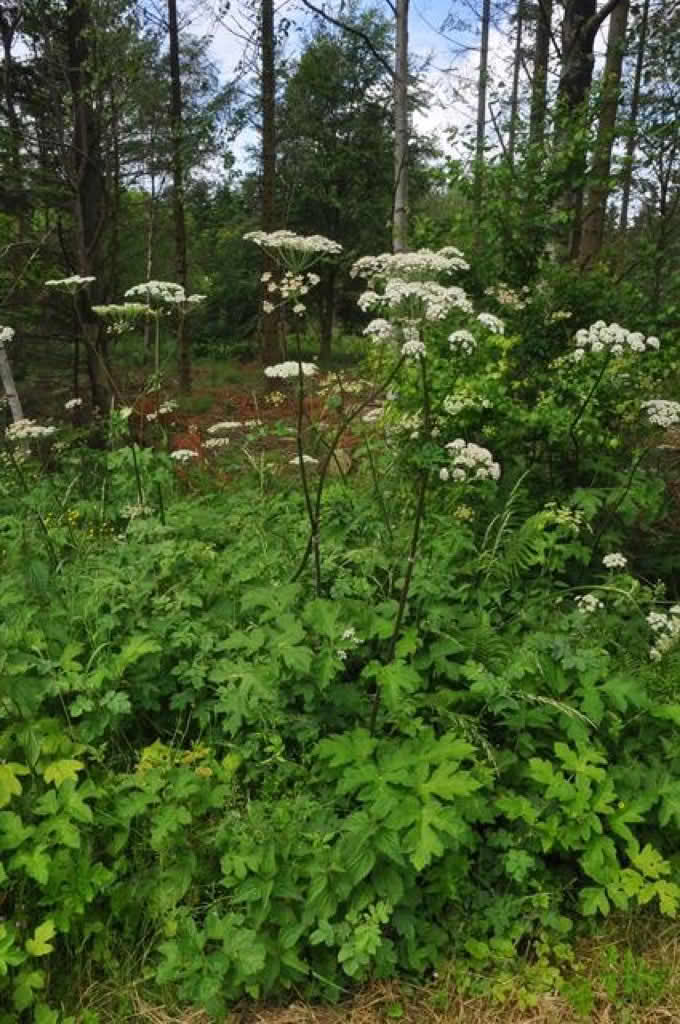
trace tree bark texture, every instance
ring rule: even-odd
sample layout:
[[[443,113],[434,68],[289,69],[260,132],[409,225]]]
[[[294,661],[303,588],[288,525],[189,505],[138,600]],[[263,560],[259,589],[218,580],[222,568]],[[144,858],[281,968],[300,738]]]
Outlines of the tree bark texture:
[[[488,64],[488,53],[491,7],[491,0],[483,0],[481,32],[480,62],[479,66],[475,161],[474,181],[473,185],[475,229],[477,248],[481,246],[481,222],[482,218],[485,139],[487,102]]]
[[[547,87],[553,6],[553,0],[539,0],[536,9],[535,39],[529,125],[529,147],[542,152],[545,138]]]
[[[621,82],[621,73],[626,41],[629,0],[622,0],[612,13],[609,25],[606,60],[603,78],[599,122],[590,175],[590,185],[581,241],[580,262],[585,265],[593,261],[599,253],[603,243],[607,204],[610,191],[609,183],[612,151],[616,129],[616,122]]]
[[[172,159],[173,179],[173,213],[175,232],[175,253],[177,282],[182,285],[188,295],[188,278],[184,191],[183,119],[181,79],[179,55],[179,36],[176,0],[168,0],[168,25],[171,89],[171,108]],[[190,393],[192,384],[191,355],[191,339],[186,327],[185,317],[180,316],[178,323],[177,350],[179,386],[182,393]]]
[[[396,0],[395,60],[393,90],[394,118],[394,182],[392,243],[394,252],[406,251],[408,246],[409,158],[408,71],[408,40],[409,0]]]

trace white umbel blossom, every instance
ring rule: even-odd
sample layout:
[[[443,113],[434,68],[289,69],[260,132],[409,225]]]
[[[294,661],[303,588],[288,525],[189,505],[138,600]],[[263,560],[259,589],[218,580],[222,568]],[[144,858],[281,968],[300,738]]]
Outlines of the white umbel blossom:
[[[459,329],[449,335],[448,340],[452,351],[461,352],[466,355],[470,355],[475,351],[477,344],[475,337],[468,331],[464,329]]]
[[[505,328],[504,321],[498,317],[486,312],[482,312],[478,314],[477,319],[480,323],[493,333],[503,335]]]
[[[590,614],[600,609],[604,608],[604,603],[595,595],[591,593],[578,596],[575,600],[579,611],[583,614]]]
[[[204,443],[204,447],[210,449],[216,449],[228,446],[230,443],[229,437],[214,437],[207,439]]]
[[[8,343],[12,341],[15,335],[14,329],[8,326],[3,326],[5,327],[0,327],[0,344]]]
[[[320,235],[302,236],[286,229],[272,232],[256,231],[247,233],[243,236],[245,240],[251,241],[262,248],[269,249],[288,250],[313,255],[339,255],[342,251],[342,246],[338,243]]]
[[[180,462],[189,462],[193,459],[198,457],[198,453],[191,449],[177,449],[171,453],[170,457],[174,460]]]
[[[226,432],[242,427],[243,423],[239,421],[223,421],[214,424],[207,428],[207,433],[213,436],[219,436]]]
[[[588,328],[578,330],[575,335],[576,348],[572,356],[575,361],[579,361],[583,357],[578,352],[584,353],[588,351],[596,354],[606,352],[615,356],[622,356],[626,351],[641,353],[650,350],[658,350],[660,344],[658,338],[652,336],[647,338],[640,332],[631,332],[616,323],[607,324],[600,319]]]
[[[476,480],[498,480],[501,474],[500,465],[494,461],[492,454],[489,450],[473,443],[468,443],[460,438],[449,443],[445,446],[451,458],[450,479],[459,482],[466,482]]]
[[[56,428],[53,426],[44,426],[39,424],[34,420],[23,418],[16,421],[8,426],[5,434],[7,441],[19,441],[45,438],[54,434]]]
[[[318,369],[316,365],[311,363],[292,361],[287,361],[282,363],[269,366],[264,368],[264,374],[269,378],[289,378],[298,377],[300,373],[300,367],[303,376],[312,376],[318,373]]]
[[[152,301],[162,304],[170,304],[174,305],[186,302],[186,296],[183,286],[174,282],[151,280],[131,287],[125,293],[126,298],[144,297],[148,301]]]
[[[350,271],[350,276],[368,279],[395,277],[414,279],[419,279],[439,274],[449,274],[458,270],[468,270],[469,266],[461,252],[454,247],[447,246],[437,252],[426,248],[410,252],[384,253],[377,256],[365,256],[356,261]]]
[[[680,403],[668,400],[656,399],[642,403],[642,407],[646,410],[650,423],[666,428],[676,425],[680,422]]]
[[[624,569],[627,564],[627,559],[622,553],[611,553],[603,557],[603,565],[609,569]]]
[[[302,457],[302,461],[306,464],[318,464],[318,460],[313,457],[303,453]],[[301,457],[297,456],[292,459],[288,461],[290,465],[300,465],[300,458]]]
[[[651,611],[647,616],[647,622],[655,635],[655,639],[650,651],[650,660],[658,661],[675,646],[680,638],[680,605],[675,605],[670,608],[669,614]]]
[[[364,329],[362,333],[366,336],[370,337],[374,342],[383,342],[393,340],[395,335],[394,328],[392,324],[387,320],[383,318],[376,318],[369,323]]]
[[[97,279],[93,276],[89,276],[73,275],[69,277],[61,279],[51,279],[44,282],[46,287],[63,289],[70,292],[74,292],[80,288],[88,285],[92,283]]]
[[[426,354],[426,346],[420,339],[414,338],[404,342],[401,347],[401,353],[408,358],[424,357]]]
[[[64,403],[64,410],[70,411],[83,405],[83,399],[78,397],[69,400]]]

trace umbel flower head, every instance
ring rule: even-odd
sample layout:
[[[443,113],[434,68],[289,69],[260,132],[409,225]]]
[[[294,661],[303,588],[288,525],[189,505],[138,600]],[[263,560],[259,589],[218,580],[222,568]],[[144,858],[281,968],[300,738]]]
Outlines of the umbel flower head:
[[[489,479],[498,481],[501,472],[499,463],[495,462],[490,451],[473,443],[468,443],[459,438],[449,443],[445,446],[450,456],[451,464],[449,468],[443,467],[439,474],[441,479],[445,481],[464,482]]]
[[[670,400],[654,399],[642,403],[642,408],[646,410],[650,423],[657,426],[668,428],[680,423],[680,403]]]
[[[575,335],[576,348],[572,355],[572,360],[579,362],[587,352],[596,354],[605,352],[615,356],[620,356],[627,352],[641,353],[646,351],[659,349],[660,343],[658,338],[654,336],[645,337],[641,332],[631,332],[616,323],[607,324],[601,320],[596,322],[588,328],[577,331]]]
[[[8,426],[5,434],[7,441],[17,441],[39,439],[45,438],[53,434],[56,428],[53,426],[44,426],[39,424],[34,420],[25,418],[17,420]]]
[[[312,376],[319,372],[316,365],[312,363],[291,361],[287,361],[282,363],[269,366],[264,368],[264,374],[269,378],[289,378],[298,377],[301,371],[303,376]]]
[[[60,289],[73,294],[81,288],[93,283],[97,278],[93,276],[87,276],[73,275],[69,277],[61,279],[52,279],[45,281],[45,286],[51,288]]]
[[[3,326],[5,327],[0,327],[0,344],[8,343],[12,341],[15,335],[14,329],[8,326]]]

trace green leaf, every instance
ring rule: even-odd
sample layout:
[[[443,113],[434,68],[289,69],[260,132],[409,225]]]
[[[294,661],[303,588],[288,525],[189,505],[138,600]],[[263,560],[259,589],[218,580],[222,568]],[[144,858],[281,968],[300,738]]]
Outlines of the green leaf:
[[[9,763],[0,763],[0,807],[3,807],[10,803],[13,796],[19,796],[22,791],[22,786],[17,777],[27,775],[30,770],[24,765],[11,762]]]
[[[47,955],[52,952],[54,948],[50,941],[55,936],[56,932],[54,922],[50,919],[48,919],[36,928],[32,939],[28,939],[25,944],[26,951],[32,956],[42,956]]]
[[[382,691],[385,707],[393,713],[403,712],[406,698],[422,688],[423,682],[420,675],[415,668],[401,661],[397,660],[381,667],[376,674],[376,680]]]
[[[19,866],[23,866],[27,874],[41,885],[47,885],[49,876],[50,858],[45,855],[46,846],[37,846],[29,851],[16,853],[10,863],[10,867]]]
[[[57,788],[61,786],[65,781],[70,780],[77,783],[78,776],[78,772],[84,768],[83,762],[73,759],[63,759],[51,763],[43,772],[43,777],[47,783],[54,782]]]
[[[45,983],[44,972],[40,970],[22,970],[14,981],[14,991],[13,1000],[15,1008],[20,1012],[28,1008],[35,1000],[35,992],[43,988]]]
[[[582,912],[587,916],[592,916],[599,912],[606,916],[609,913],[610,905],[604,888],[586,887],[580,893]]]
[[[661,855],[657,850],[648,843],[642,850],[636,853],[631,856],[631,861],[636,868],[647,878],[656,879],[670,872],[670,865]]]
[[[146,634],[136,634],[129,639],[115,659],[115,678],[120,679],[127,668],[148,654],[159,653],[162,649],[157,640]]]

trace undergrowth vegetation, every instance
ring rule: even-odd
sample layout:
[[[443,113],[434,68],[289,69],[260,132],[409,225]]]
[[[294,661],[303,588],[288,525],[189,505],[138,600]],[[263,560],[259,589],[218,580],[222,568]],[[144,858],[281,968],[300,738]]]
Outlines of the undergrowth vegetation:
[[[294,457],[249,455],[248,443],[291,427],[225,421],[187,446],[167,452],[172,402],[147,407],[145,445],[139,444],[139,407],[117,408],[93,425],[77,422],[54,431],[24,422],[7,429],[0,471],[0,854],[0,1022],[73,1020],[73,985],[83,973],[111,978],[137,949],[145,981],[220,1018],[234,1001],[295,991],[332,1001],[362,980],[425,976],[447,964],[511,965],[524,956],[528,995],[569,989],[573,940],[611,912],[646,908],[673,917],[680,899],[680,750],[677,459],[674,340],[580,319],[551,294],[519,295],[504,287],[477,303],[442,279],[466,272],[462,255],[450,248],[359,262],[355,271],[370,281],[361,308],[373,312],[359,383],[328,382],[320,395],[315,368],[292,353],[266,375],[297,402]],[[320,244],[258,238],[283,261],[282,300],[298,318]],[[542,333],[551,340],[550,365],[535,343]]]

